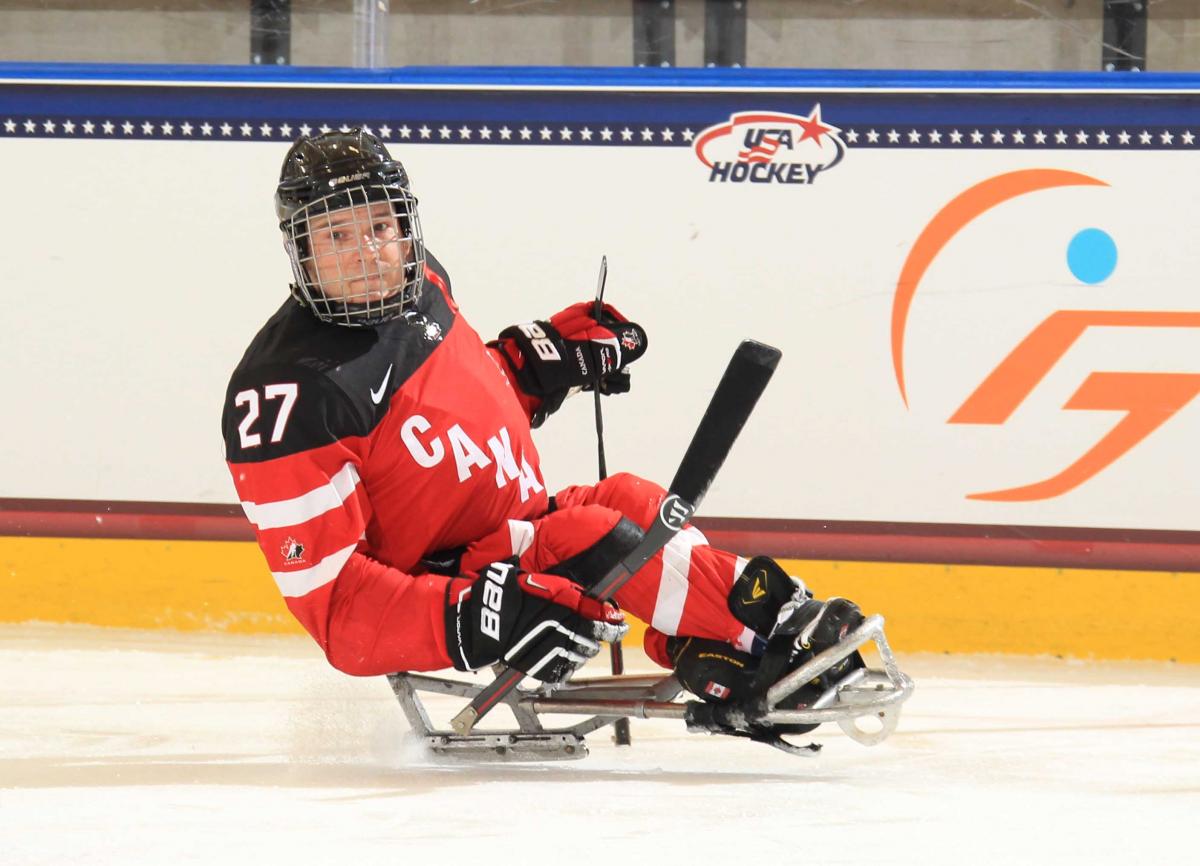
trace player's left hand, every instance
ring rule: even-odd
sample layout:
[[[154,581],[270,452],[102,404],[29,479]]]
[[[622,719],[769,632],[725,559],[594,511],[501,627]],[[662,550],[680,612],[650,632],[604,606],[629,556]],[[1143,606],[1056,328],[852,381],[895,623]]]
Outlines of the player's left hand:
[[[610,305],[604,305],[598,319],[592,302],[580,302],[569,307],[545,321],[538,321],[512,326],[501,332],[498,340],[491,344],[506,359],[520,389],[541,403],[533,421],[536,427],[545,417],[558,409],[567,396],[577,391],[599,389],[602,394],[626,393],[631,385],[626,367],[645,353],[648,343],[646,332],[641,326],[628,320]]]
[[[648,343],[644,329],[626,318],[610,304],[603,305],[599,319],[595,319],[595,304],[591,302],[579,302],[551,317],[550,324],[558,331],[569,352],[579,358],[578,351],[582,351],[590,362],[591,375],[581,385],[583,391],[593,390],[598,377],[602,394],[627,393],[630,388],[630,378],[626,367],[645,353]],[[581,378],[587,374],[581,371]]]

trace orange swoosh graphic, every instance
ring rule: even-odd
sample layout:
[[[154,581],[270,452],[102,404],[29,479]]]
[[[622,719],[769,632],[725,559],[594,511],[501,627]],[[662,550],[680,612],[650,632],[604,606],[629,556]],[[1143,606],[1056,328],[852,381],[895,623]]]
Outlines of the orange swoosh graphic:
[[[891,334],[893,364],[898,387],[907,408],[908,402],[903,367],[904,340],[908,313],[919,283],[934,259],[951,239],[970,222],[988,210],[1008,200],[1031,192],[1065,186],[1108,186],[1105,182],[1081,173],[1054,169],[1029,169],[1007,173],[990,178],[964,191],[943,207],[924,228],[908,254],[897,282],[893,304]]]
[[[970,499],[997,501],[1029,501],[1054,497],[1071,490],[1096,475],[1153,432],[1200,393],[1200,374],[1092,372],[1063,408],[1077,410],[1125,411],[1127,415],[1091,449],[1059,474],[1038,483],[1008,489],[968,495]],[[1010,416],[1089,327],[1151,327],[1200,328],[1200,312],[1062,310],[1050,315],[1016,346],[955,412],[948,423],[965,424],[1004,424]]]
[[[948,423],[967,424],[1003,424],[1088,327],[1157,327],[1200,328],[1200,312],[1060,310],[1050,315],[1019,343],[976,389],[950,418]]]
[[[1125,410],[1128,414],[1094,446],[1074,463],[1055,476],[1034,484],[984,493],[970,494],[968,499],[998,501],[1027,501],[1051,498],[1073,489],[1102,471],[1153,432],[1200,393],[1200,374],[1168,373],[1132,373],[1098,372],[1090,375],[1065,405],[1064,409],[1116,411]]]

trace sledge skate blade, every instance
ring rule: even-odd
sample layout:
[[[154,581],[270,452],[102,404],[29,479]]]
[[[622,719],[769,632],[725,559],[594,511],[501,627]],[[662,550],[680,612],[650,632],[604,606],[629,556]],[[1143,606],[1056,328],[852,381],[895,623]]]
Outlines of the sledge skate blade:
[[[465,759],[482,763],[579,760],[588,756],[589,750],[583,737],[575,734],[550,732],[535,734],[505,732],[493,733],[476,733],[465,736],[447,733],[434,733],[423,738],[426,748],[435,756],[456,759]]]
[[[415,734],[432,754],[438,757],[488,763],[505,762],[577,760],[589,755],[585,735],[630,715],[627,710],[636,704],[675,696],[681,689],[673,677],[613,677],[584,680],[530,690],[518,688],[503,699],[514,715],[519,729],[476,731],[466,734],[453,730],[435,730],[418,692],[428,692],[469,698],[479,693],[480,687],[470,683],[420,674],[396,673],[387,677]],[[615,699],[600,701],[604,706],[589,718],[568,727],[546,730],[539,717],[542,712],[588,715],[590,711],[572,712],[575,701],[554,697],[560,691],[571,695]]]

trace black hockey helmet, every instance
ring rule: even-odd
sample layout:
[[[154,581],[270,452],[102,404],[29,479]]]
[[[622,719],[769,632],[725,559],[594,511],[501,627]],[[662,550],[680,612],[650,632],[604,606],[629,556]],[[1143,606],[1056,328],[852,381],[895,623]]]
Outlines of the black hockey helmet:
[[[407,173],[378,138],[360,128],[298,138],[285,157],[275,198],[276,211],[294,271],[293,295],[323,321],[349,326],[370,326],[400,316],[417,302],[423,285],[425,254],[415,198],[410,189]],[[380,222],[380,204],[386,205],[387,220]]]

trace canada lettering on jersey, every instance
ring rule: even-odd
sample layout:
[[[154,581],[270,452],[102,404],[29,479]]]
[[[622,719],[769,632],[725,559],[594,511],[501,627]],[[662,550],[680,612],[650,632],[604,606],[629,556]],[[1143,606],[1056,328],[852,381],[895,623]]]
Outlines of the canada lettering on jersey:
[[[489,437],[485,442],[491,458],[477,445],[458,423],[454,423],[443,432],[433,430],[433,426],[423,415],[415,414],[405,419],[400,426],[401,439],[414,461],[424,469],[432,469],[441,464],[449,450],[454,459],[459,483],[468,481],[476,469],[484,469],[494,464],[496,488],[503,488],[511,481],[518,481],[520,500],[526,503],[531,493],[539,493],[545,490],[524,455],[517,457],[513,450],[510,435],[506,427],[500,427],[496,434]]]

